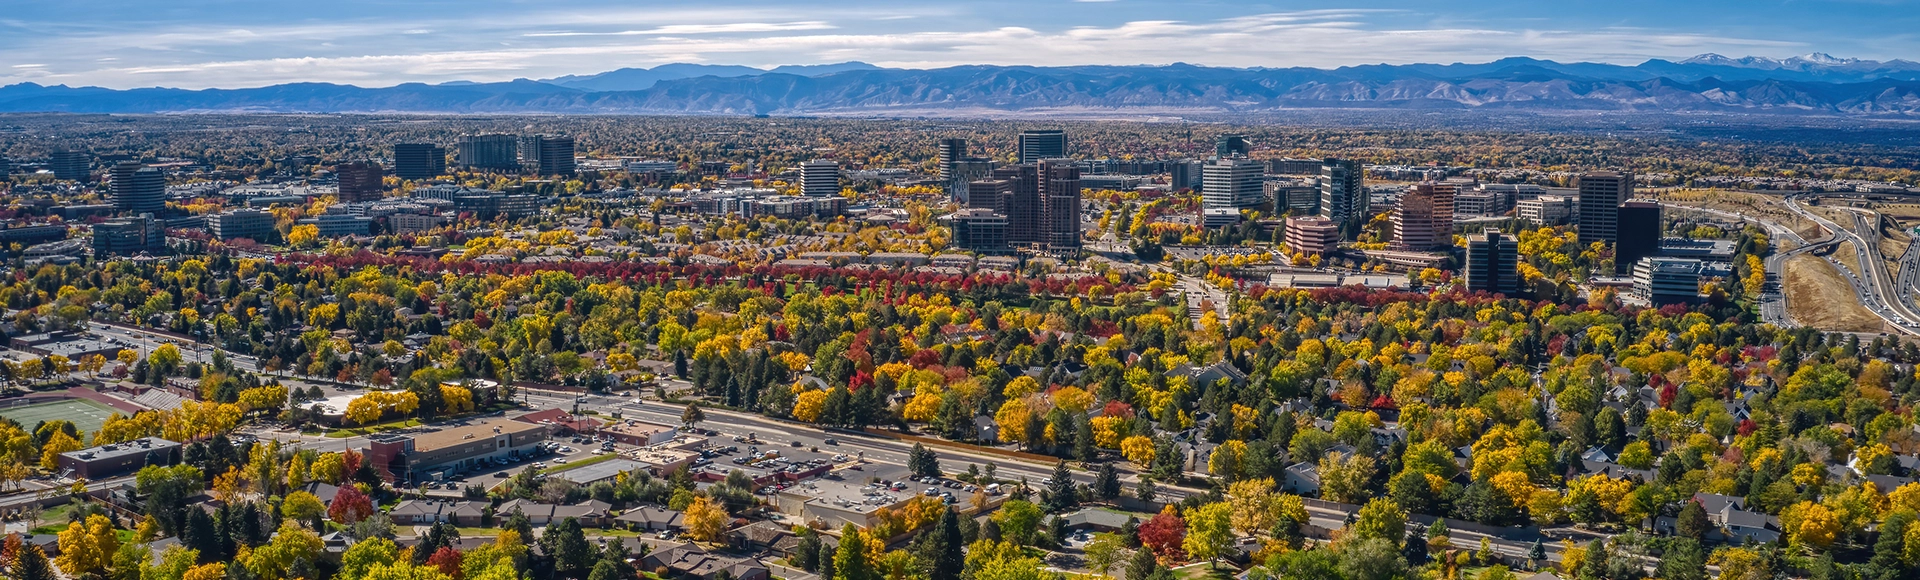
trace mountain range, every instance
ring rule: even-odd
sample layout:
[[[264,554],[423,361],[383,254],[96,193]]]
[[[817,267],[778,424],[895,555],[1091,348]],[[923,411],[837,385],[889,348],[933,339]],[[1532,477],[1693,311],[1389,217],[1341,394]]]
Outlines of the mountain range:
[[[1190,65],[1033,67],[972,65],[933,69],[894,69],[856,62],[762,69],[740,66],[681,64],[621,69],[593,75],[488,83],[403,84],[377,88],[321,83],[296,83],[244,89],[112,89],[26,83],[0,87],[0,112],[150,113],[225,112],[539,114],[698,114],[994,116],[1073,111],[1131,114],[1204,113],[1249,114],[1300,108],[1774,113],[1912,117],[1920,114],[1920,62],[1848,59],[1818,53],[1784,59],[1703,55],[1678,61],[1656,59],[1632,66],[1595,63],[1566,63],[1517,57],[1476,64],[1365,65],[1334,68],[1227,68]]]

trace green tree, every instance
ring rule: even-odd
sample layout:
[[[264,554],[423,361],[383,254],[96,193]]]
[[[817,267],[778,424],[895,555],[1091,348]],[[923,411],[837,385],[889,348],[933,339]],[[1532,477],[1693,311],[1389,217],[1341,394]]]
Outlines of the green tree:
[[[1057,462],[1048,482],[1048,489],[1045,500],[1049,511],[1054,512],[1060,512],[1072,509],[1079,505],[1076,488],[1070,472],[1064,460]]]
[[[1373,538],[1385,540],[1398,545],[1405,537],[1405,527],[1407,520],[1407,513],[1390,498],[1375,498],[1360,509],[1355,520],[1349,527],[1349,531],[1362,538]]]
[[[361,578],[376,566],[390,565],[398,560],[399,548],[391,541],[384,538],[375,538],[358,542],[349,548],[341,555],[340,570],[336,576],[340,578]]]
[[[909,451],[907,465],[911,473],[917,476],[939,477],[943,475],[940,469],[937,455],[922,444],[916,443]]]
[[[1105,576],[1127,551],[1126,541],[1118,535],[1113,533],[1097,533],[1084,549],[1088,568],[1097,574]]]
[[[705,421],[706,417],[704,411],[695,404],[689,403],[686,407],[681,417],[684,426],[689,429],[696,427],[698,423]]]
[[[1676,532],[1680,537],[1689,538],[1696,541],[1702,540],[1710,525],[1706,512],[1702,504],[1697,501],[1688,500],[1678,514],[1676,524]]]
[[[1234,536],[1231,526],[1232,506],[1224,501],[1204,505],[1187,511],[1185,517],[1187,524],[1187,533],[1182,543],[1182,547],[1190,557],[1207,560],[1211,564],[1224,555],[1231,544]]]
[[[863,533],[850,522],[843,527],[841,541],[834,558],[834,580],[880,580],[881,576],[877,572],[872,562],[868,560],[868,548]]]
[[[1003,537],[1021,546],[1032,545],[1043,513],[1041,509],[1028,501],[1018,500],[1008,500],[991,519],[999,527]]]
[[[1098,497],[1104,500],[1112,500],[1118,498],[1122,491],[1121,483],[1116,469],[1110,462],[1101,465],[1097,472],[1095,482],[1093,487]]]
[[[555,573],[571,577],[580,577],[587,573],[594,564],[596,552],[593,546],[586,540],[583,530],[576,519],[569,517],[551,526],[540,536],[539,543],[544,553],[553,560]]]

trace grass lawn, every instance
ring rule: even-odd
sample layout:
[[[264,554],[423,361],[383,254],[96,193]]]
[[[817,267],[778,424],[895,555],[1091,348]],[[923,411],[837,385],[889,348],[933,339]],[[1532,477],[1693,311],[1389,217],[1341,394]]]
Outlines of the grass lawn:
[[[1205,562],[1201,562],[1171,569],[1178,580],[1203,580],[1218,577],[1230,577],[1231,573],[1230,568],[1216,568]]]
[[[556,465],[540,470],[537,475],[548,475],[594,464],[611,460],[619,457],[618,454],[608,453],[610,454],[598,455],[587,459],[575,460],[571,460],[566,464]]]
[[[373,424],[359,427],[335,429],[325,435],[329,438],[345,438],[364,435],[398,429],[419,426],[423,424],[417,419],[410,418],[399,420]]]

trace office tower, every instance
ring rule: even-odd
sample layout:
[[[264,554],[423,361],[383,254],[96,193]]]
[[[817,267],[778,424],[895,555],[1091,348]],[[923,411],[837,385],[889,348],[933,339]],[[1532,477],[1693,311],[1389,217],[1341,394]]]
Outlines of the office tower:
[[[67,150],[58,150],[51,152],[48,164],[56,179],[85,182],[90,180],[90,156],[87,152]]]
[[[1023,131],[1019,136],[1018,146],[1020,163],[1035,163],[1043,159],[1067,157],[1067,137],[1063,130],[1053,129],[1051,130],[1031,130]]]
[[[1333,158],[1323,160],[1319,181],[1320,199],[1319,213],[1341,226],[1344,237],[1353,238],[1370,217],[1368,195],[1363,184],[1363,170],[1356,161]]]
[[[338,179],[338,201],[345,203],[380,200],[384,197],[383,168],[377,163],[365,161],[358,161],[334,166],[334,171]]]
[[[939,177],[950,184],[953,180],[953,166],[956,161],[966,157],[968,153],[968,141],[963,138],[939,138],[937,142],[937,169]]]
[[[1201,185],[1203,171],[1200,170],[1199,164],[1191,160],[1170,161],[1168,167],[1170,186],[1173,190],[1191,189]]]
[[[1042,220],[1045,228],[1044,241],[1049,249],[1055,251],[1077,251],[1081,246],[1081,229],[1082,221],[1080,168],[1069,159],[1045,159],[1039,163],[1039,174],[1043,182]]]
[[[1645,257],[1635,261],[1631,271],[1633,275],[1632,295],[1655,306],[1676,303],[1690,303],[1698,300],[1700,281],[1702,277],[1703,263],[1696,259]]]
[[[1219,136],[1216,140],[1216,155],[1223,158],[1238,155],[1246,155],[1250,153],[1250,144],[1243,135],[1229,134]]]
[[[111,170],[111,180],[110,187],[116,212],[122,212],[135,215],[144,214],[159,214],[165,211],[166,192],[164,175],[157,169],[146,167],[140,163],[129,161],[116,164]]]
[[[1007,249],[1007,232],[1008,222],[1005,215],[987,209],[977,208],[969,208],[959,210],[941,219],[947,223],[952,235],[953,245],[962,249],[979,252],[999,252]]]
[[[4,179],[11,171],[11,160],[3,156],[0,156],[0,179]]]
[[[416,180],[432,179],[445,173],[445,150],[437,145],[425,143],[401,143],[394,146],[395,175],[401,179]]]
[[[1288,247],[1296,253],[1313,253],[1322,254],[1334,251],[1340,239],[1339,225],[1326,218],[1317,216],[1305,216],[1301,217],[1288,217],[1284,222],[1284,231],[1283,238]]]
[[[1617,217],[1618,242],[1614,245],[1615,269],[1616,274],[1627,272],[1642,259],[1658,253],[1662,230],[1661,206],[1653,200],[1630,200],[1619,205]]]
[[[118,255],[131,255],[140,253],[161,254],[166,252],[164,224],[150,213],[142,213],[135,217],[119,219],[92,225],[92,243],[95,256],[101,258]],[[157,171],[150,168],[144,168],[139,171]]]
[[[480,135],[461,135],[458,144],[458,161],[464,167],[476,169],[505,170],[517,170],[521,167],[518,155],[518,139],[515,135],[497,134],[482,134]]]
[[[1577,180],[1580,197],[1579,226],[1577,234],[1578,242],[1583,248],[1594,242],[1604,242],[1610,245],[1618,244],[1619,204],[1631,198],[1633,189],[1633,175],[1627,172],[1588,172],[1580,175]]]
[[[1008,182],[1005,194],[1001,198],[1001,210],[1008,218],[1008,242],[1014,244],[1027,244],[1044,243],[1045,237],[1043,233],[1039,168],[1037,164],[1020,164],[996,168],[993,173],[994,179]]]
[[[993,164],[991,160],[982,158],[965,158],[954,160],[943,175],[947,190],[955,203],[965,206],[973,206],[970,197],[970,186],[972,182],[988,178],[992,174]]]
[[[1207,209],[1257,209],[1265,204],[1263,184],[1264,163],[1243,157],[1224,157],[1206,162],[1202,169],[1203,178],[1202,199],[1203,207]]]
[[[1440,214],[1442,210],[1438,198],[1443,196],[1451,198],[1451,187],[1446,187],[1447,193],[1439,192],[1443,188],[1432,182],[1425,182],[1410,187],[1393,210],[1391,217],[1393,229],[1393,248],[1401,250],[1425,251],[1439,246],[1450,245],[1451,223],[1451,201],[1447,202],[1445,222],[1443,227]]]
[[[530,165],[537,170],[540,175],[549,176],[570,176],[575,174],[575,139],[570,136],[538,135],[532,137],[534,158]]]
[[[808,196],[823,197],[838,195],[841,191],[839,180],[840,170],[837,162],[829,159],[818,159],[812,161],[808,161],[801,164],[801,189],[803,194]]]
[[[1004,215],[1009,215],[1008,198],[1012,195],[1015,184],[1010,179],[989,179],[974,180],[967,184],[967,201],[965,205],[970,208],[986,209]],[[989,177],[994,172],[989,171]]]
[[[1515,237],[1504,235],[1499,230],[1490,229],[1481,233],[1467,236],[1465,287],[1470,292],[1483,291],[1502,294],[1516,294],[1519,289],[1517,265],[1518,259],[1518,242]]]

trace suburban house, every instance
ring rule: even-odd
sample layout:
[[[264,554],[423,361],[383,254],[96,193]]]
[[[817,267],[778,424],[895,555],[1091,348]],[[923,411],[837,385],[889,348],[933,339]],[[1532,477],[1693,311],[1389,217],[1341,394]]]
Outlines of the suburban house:
[[[724,574],[735,580],[767,580],[771,577],[769,569],[757,560],[721,556],[710,553],[690,543],[686,543],[658,549],[641,558],[639,568],[657,573],[664,577],[690,577],[702,580],[714,580]]]

